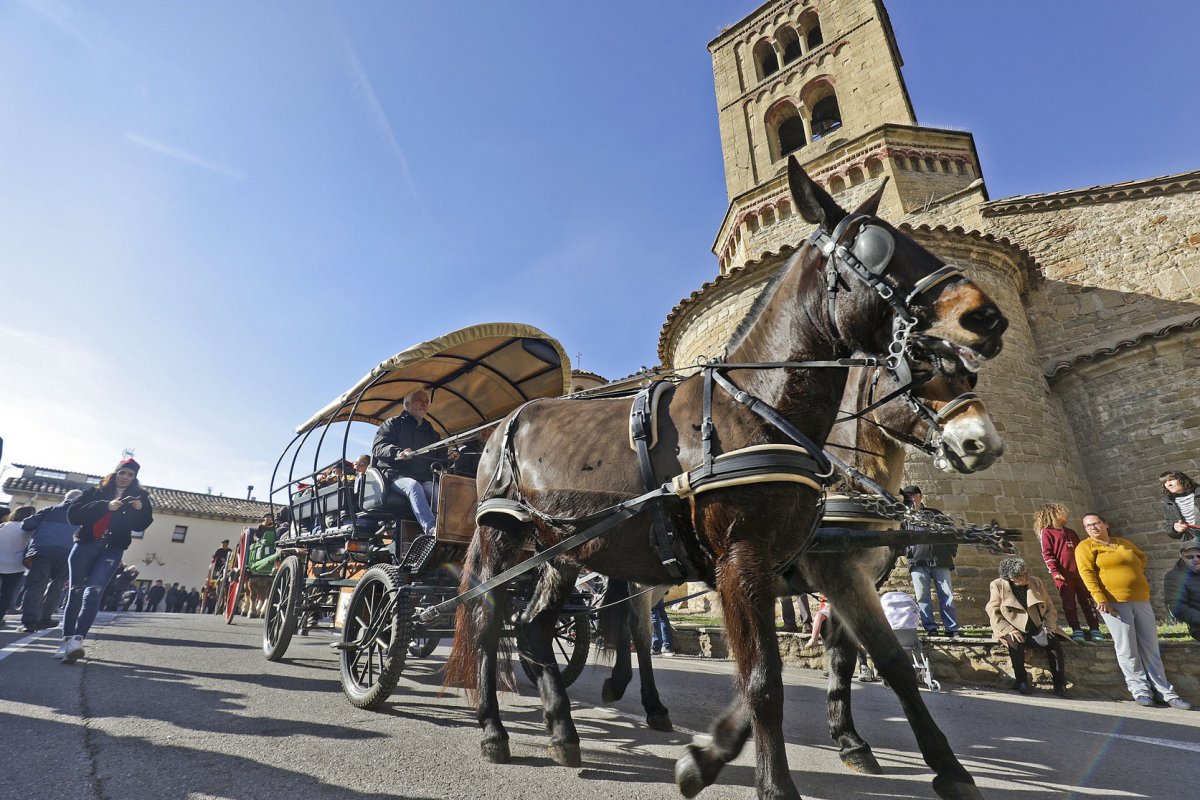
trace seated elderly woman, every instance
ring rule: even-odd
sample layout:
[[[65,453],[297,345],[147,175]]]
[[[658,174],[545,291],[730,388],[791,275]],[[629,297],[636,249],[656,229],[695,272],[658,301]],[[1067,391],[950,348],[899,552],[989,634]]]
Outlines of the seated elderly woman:
[[[1025,648],[1032,645],[1046,650],[1055,694],[1061,697],[1067,697],[1064,656],[1061,641],[1070,639],[1056,624],[1057,612],[1040,579],[1029,574],[1026,562],[1017,556],[1003,559],[999,566],[999,577],[990,584],[990,598],[986,607],[994,637],[1007,647],[1013,670],[1016,690],[1028,696],[1032,691],[1025,665]]]
[[[439,436],[426,417],[430,401],[430,394],[422,388],[405,395],[403,402],[404,411],[399,415],[385,421],[377,430],[372,449],[372,460],[397,491],[407,496],[416,519],[426,534],[434,534],[435,520],[431,507],[433,496],[433,466],[447,460],[446,448],[440,448],[424,453],[417,452],[439,441]]]

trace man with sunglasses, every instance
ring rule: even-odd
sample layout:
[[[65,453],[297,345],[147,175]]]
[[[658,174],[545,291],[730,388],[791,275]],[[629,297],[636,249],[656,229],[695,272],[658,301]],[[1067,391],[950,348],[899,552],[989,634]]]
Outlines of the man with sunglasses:
[[[1176,619],[1187,624],[1192,637],[1200,642],[1200,538],[1196,538],[1184,542],[1180,549],[1181,561],[1164,576],[1164,599],[1167,606]]]

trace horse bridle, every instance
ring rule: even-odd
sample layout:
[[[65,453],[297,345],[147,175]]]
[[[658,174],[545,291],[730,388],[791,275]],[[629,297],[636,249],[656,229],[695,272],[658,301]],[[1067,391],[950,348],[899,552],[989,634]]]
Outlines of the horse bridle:
[[[893,308],[892,340],[889,344],[886,365],[903,386],[912,382],[912,373],[907,359],[908,339],[918,320],[911,307],[913,300],[943,282],[963,276],[962,270],[954,265],[946,264],[922,278],[901,298],[903,288],[890,282],[885,276],[895,250],[895,240],[883,226],[875,223],[875,218],[865,214],[847,214],[829,234],[819,226],[807,241],[825,256],[825,277],[829,320],[834,337],[841,338],[837,322],[837,295],[843,286],[850,289],[842,280],[843,270],[872,290]]]

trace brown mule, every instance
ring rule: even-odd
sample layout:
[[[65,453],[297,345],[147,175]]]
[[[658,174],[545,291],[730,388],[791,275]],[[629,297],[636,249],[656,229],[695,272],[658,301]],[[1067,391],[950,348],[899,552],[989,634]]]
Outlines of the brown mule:
[[[789,362],[846,357],[856,351],[883,355],[900,330],[901,349],[958,360],[970,367],[999,353],[1007,320],[983,290],[874,215],[881,192],[850,216],[791,159],[788,176],[797,212],[817,226],[816,243],[803,247],[755,304],[729,352],[729,363]],[[800,552],[815,530],[821,487],[815,484],[779,481],[746,484],[693,495],[670,510],[679,541],[700,577],[720,593],[740,697],[714,722],[714,744],[703,753],[693,746],[677,766],[677,782],[686,797],[699,793],[740,750],[753,730],[757,756],[756,783],[760,798],[800,798],[788,771],[782,731],[782,684],[773,610],[778,588],[775,571]],[[505,420],[507,435],[491,439],[478,467],[481,502],[497,497],[524,503],[531,515],[483,513],[464,565],[463,590],[491,578],[515,562],[527,539],[546,547],[580,530],[568,520],[595,514],[641,493],[640,476],[628,442],[629,401],[620,399],[558,400],[530,402]],[[524,614],[526,639],[535,659],[547,665],[539,680],[553,759],[568,766],[580,764],[579,740],[561,677],[551,657],[550,642],[558,610],[580,565],[613,577],[650,584],[674,580],[651,546],[649,518],[638,516],[624,522],[542,570],[533,601]],[[496,761],[509,760],[508,736],[501,721],[497,696],[498,650],[506,593],[494,590],[460,611],[446,682],[476,691],[484,757]],[[819,444],[829,435],[846,382],[845,370],[786,368],[728,370],[744,390],[777,410],[786,422]],[[668,389],[658,405],[657,444],[651,455],[655,474],[669,479],[705,462],[704,378],[694,377]],[[712,395],[712,446],[719,453],[794,440],[724,392]],[[937,750],[935,786],[944,797],[975,797],[973,781],[942,739]]]

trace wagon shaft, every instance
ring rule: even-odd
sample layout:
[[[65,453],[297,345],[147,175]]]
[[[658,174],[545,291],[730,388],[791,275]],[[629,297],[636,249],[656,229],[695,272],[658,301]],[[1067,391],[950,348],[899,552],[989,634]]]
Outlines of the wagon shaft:
[[[916,544],[945,543],[973,543],[950,531],[940,532],[897,530],[871,531],[837,527],[821,527],[816,531],[808,552],[835,552],[882,546],[903,547]],[[1014,529],[1000,529],[999,532],[1004,541],[1015,542],[1021,538],[1021,531]]]

